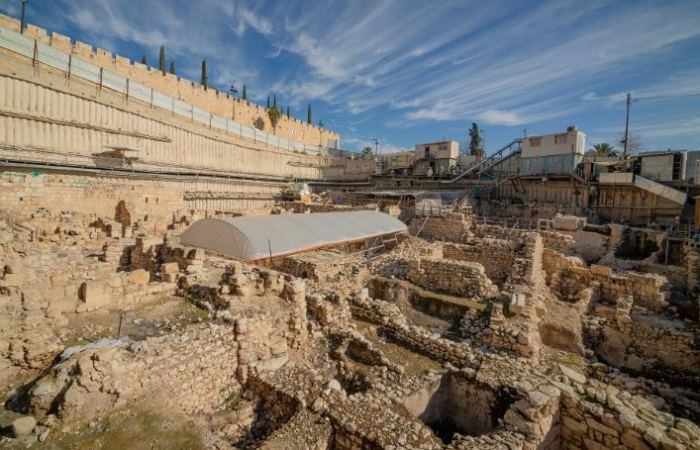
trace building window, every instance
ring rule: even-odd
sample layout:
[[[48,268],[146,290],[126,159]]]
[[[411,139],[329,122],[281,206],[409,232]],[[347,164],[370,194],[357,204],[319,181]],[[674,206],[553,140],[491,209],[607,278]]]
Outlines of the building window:
[[[425,151],[424,155],[426,159],[427,158],[430,156],[430,147],[428,146],[425,147]]]
[[[530,138],[529,139],[529,143],[531,147],[537,147],[541,146],[541,137],[532,137]]]
[[[554,136],[554,143],[557,144],[565,144],[567,141],[567,134],[559,134]]]

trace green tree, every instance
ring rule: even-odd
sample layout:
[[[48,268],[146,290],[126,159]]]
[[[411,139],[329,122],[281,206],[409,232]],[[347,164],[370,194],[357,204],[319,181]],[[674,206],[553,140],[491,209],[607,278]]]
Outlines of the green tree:
[[[266,104],[266,108],[269,109],[271,108],[270,96],[268,94]]]
[[[245,84],[243,85],[242,98],[242,99],[247,101],[248,99],[247,88]]]
[[[324,126],[324,124],[321,118],[320,120],[319,118],[318,127],[323,128]]]
[[[614,147],[610,144],[606,142],[602,142],[593,146],[594,153],[595,151],[596,156],[607,157],[616,157],[618,154]]]
[[[161,46],[159,52],[159,69],[163,75],[167,74],[166,73],[166,65],[165,50],[164,46]]]
[[[275,106],[271,107],[273,108],[268,109],[268,116],[273,127],[273,132],[276,133],[276,128],[282,115],[282,114],[279,109]]]
[[[206,90],[208,86],[208,81],[207,68],[206,59],[203,59],[201,67],[201,76],[200,83]]]
[[[469,151],[470,155],[479,156],[484,156],[483,141],[481,135],[481,131],[476,123],[472,123],[471,127],[469,130],[469,136],[470,140],[469,145]]]
[[[170,64],[169,73],[176,76],[175,65],[174,61],[171,61]]]
[[[369,159],[373,154],[373,150],[371,147],[367,146],[361,152],[361,158],[365,159]]]
[[[290,109],[288,105],[286,109],[286,114],[288,119],[291,118]]]
[[[311,104],[309,104],[307,110],[307,122],[308,124],[312,124],[312,109]]]
[[[147,61],[146,54],[144,53],[141,60],[141,64],[146,65],[147,65]]]
[[[278,109],[278,107],[276,94],[277,93],[273,94],[273,103],[272,108],[274,109]]]

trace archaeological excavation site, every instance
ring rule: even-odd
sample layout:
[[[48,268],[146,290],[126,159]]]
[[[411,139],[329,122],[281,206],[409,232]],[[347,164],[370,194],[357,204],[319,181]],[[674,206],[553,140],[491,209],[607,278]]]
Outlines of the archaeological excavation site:
[[[587,151],[585,133],[573,126],[549,135],[524,136],[493,152],[465,156],[455,140],[415,145],[415,149],[388,154],[341,151],[339,133],[252,102],[8,16],[0,18],[0,448],[97,449],[497,449],[700,450],[700,171],[700,152],[663,152],[593,158]]]

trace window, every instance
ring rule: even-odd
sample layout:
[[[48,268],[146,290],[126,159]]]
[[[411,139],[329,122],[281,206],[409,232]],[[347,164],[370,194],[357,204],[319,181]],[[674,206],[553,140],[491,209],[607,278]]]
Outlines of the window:
[[[565,144],[567,141],[567,134],[559,134],[554,136],[554,143],[557,144]]]
[[[541,137],[532,137],[530,138],[529,139],[529,145],[532,147],[537,147],[541,146]]]
[[[427,158],[430,156],[430,146],[426,146],[425,149],[424,157]]]

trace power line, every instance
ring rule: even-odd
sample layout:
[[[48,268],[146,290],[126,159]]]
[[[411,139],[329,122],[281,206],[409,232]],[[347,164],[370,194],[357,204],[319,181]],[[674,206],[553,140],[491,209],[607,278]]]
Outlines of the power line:
[[[660,96],[650,96],[634,97],[633,101],[646,100],[664,99],[683,98],[695,97],[700,96],[700,93],[695,93],[691,94],[670,95]]]

